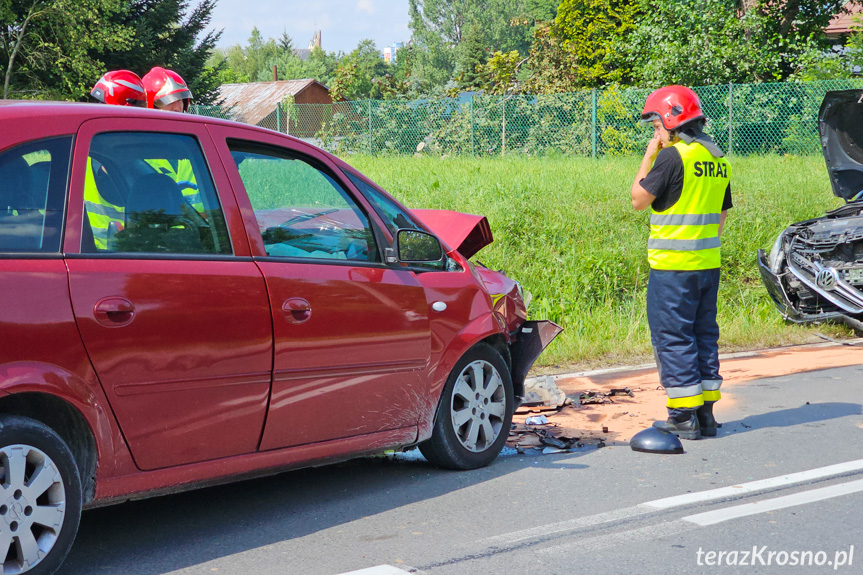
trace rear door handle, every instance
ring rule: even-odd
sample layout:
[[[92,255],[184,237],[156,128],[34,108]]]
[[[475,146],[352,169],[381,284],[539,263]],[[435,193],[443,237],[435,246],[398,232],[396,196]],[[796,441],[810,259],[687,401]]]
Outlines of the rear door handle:
[[[283,303],[282,309],[285,319],[290,323],[298,324],[306,322],[311,317],[312,309],[310,303],[306,300],[302,298],[290,298]]]
[[[98,301],[94,307],[94,314],[97,321],[102,324],[109,327],[119,327],[127,325],[134,319],[135,311],[134,305],[127,299],[120,297],[107,297]]]

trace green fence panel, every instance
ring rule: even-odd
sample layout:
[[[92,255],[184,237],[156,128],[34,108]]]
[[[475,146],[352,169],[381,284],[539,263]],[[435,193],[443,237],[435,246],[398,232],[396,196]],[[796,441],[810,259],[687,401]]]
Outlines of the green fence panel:
[[[280,104],[257,125],[305,139],[338,154],[404,155],[413,154],[490,156],[523,155],[562,155],[591,156],[640,154],[653,132],[639,122],[643,103],[650,90],[639,88],[608,88],[553,95],[506,95],[463,94],[460,98],[409,100],[368,100],[321,104]],[[817,113],[827,91],[863,88],[863,78],[805,83],[733,84],[695,87],[708,120],[706,130],[728,154],[818,154]],[[231,111],[215,106],[194,106],[189,111],[204,116],[233,119]]]

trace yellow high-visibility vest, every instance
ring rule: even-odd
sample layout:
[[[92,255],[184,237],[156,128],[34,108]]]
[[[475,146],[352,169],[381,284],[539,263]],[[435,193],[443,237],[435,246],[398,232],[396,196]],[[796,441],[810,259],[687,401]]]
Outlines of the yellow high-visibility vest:
[[[716,158],[703,146],[695,142],[688,144],[682,141],[673,145],[680,154],[684,168],[683,186],[680,198],[673,206],[661,212],[650,209],[650,234],[648,242],[648,258],[651,268],[659,270],[702,270],[719,268],[721,263],[719,230],[720,216],[725,195],[730,179],[730,167],[724,158]]]
[[[124,208],[113,204],[104,199],[97,189],[91,160],[88,156],[84,189],[84,203],[97,250],[108,250],[108,240],[111,234],[110,225],[114,222],[115,232],[122,228],[125,221],[125,212]]]

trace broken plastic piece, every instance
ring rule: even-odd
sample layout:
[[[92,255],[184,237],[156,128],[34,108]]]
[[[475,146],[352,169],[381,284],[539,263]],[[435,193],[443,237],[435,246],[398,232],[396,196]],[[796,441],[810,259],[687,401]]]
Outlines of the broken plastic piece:
[[[525,425],[544,425],[548,423],[548,421],[545,415],[540,415],[538,416],[530,416],[525,419]]]

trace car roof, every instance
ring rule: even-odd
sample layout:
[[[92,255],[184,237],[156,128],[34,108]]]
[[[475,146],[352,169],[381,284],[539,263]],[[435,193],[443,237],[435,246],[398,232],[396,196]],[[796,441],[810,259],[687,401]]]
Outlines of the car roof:
[[[292,136],[261,127],[219,118],[126,106],[116,106],[97,103],[62,102],[27,100],[0,100],[0,122],[14,120],[40,123],[45,122],[75,130],[83,123],[92,119],[108,119],[113,118],[146,119],[177,122],[187,122],[211,125],[221,125],[235,128],[240,127],[249,131],[272,135],[277,132],[281,137],[288,138],[304,147],[310,144]],[[26,134],[23,138],[19,133],[15,140],[26,141]],[[323,150],[330,158],[335,157]]]

